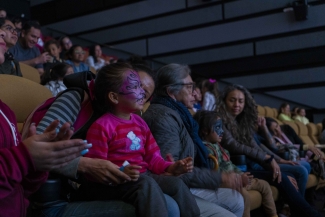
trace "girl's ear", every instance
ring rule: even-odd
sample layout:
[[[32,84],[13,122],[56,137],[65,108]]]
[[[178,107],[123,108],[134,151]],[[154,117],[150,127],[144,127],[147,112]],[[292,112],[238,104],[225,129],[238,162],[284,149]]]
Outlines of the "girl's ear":
[[[108,94],[108,98],[110,102],[114,104],[118,104],[118,94],[113,92],[109,92]]]

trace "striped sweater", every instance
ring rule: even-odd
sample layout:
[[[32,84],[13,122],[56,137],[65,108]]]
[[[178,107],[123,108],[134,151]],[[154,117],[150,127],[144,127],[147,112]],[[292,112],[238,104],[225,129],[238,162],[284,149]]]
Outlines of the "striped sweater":
[[[139,173],[143,173],[149,170],[155,174],[162,174],[171,163],[172,162],[167,162],[161,157],[160,150],[149,128],[142,118],[132,113],[130,120],[121,119],[109,113],[106,113],[95,122],[92,125],[88,130],[86,138],[88,142],[93,144],[93,146],[85,156],[92,158],[96,158],[108,160],[120,167],[126,159],[131,165],[138,165],[142,167]]]

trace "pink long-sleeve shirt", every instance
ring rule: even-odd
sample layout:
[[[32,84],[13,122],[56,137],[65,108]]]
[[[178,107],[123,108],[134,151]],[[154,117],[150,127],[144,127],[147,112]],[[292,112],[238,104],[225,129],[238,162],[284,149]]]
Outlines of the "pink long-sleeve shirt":
[[[109,113],[106,113],[92,124],[87,133],[87,142],[93,144],[93,146],[85,156],[92,158],[96,158],[108,160],[120,167],[126,159],[131,165],[138,165],[142,167],[139,173],[143,173],[148,170],[156,174],[162,174],[171,163],[172,162],[167,162],[161,157],[160,150],[149,128],[143,119],[137,115],[131,114],[130,120],[121,119]]]

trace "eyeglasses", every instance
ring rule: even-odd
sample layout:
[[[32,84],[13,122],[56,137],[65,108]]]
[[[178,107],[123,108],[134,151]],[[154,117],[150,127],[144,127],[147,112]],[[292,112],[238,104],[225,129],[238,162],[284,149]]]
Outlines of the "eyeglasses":
[[[75,51],[74,54],[78,54],[76,55],[81,54],[82,55],[86,53],[83,51]]]
[[[16,32],[16,34],[19,34],[20,30],[13,27],[9,25],[8,25],[1,27],[2,30],[6,30],[11,32],[12,33]]]
[[[168,85],[165,87],[170,86],[178,86],[176,85],[186,86],[186,87],[192,94],[195,90],[196,86],[194,82],[190,82],[192,83],[177,83],[169,85]]]

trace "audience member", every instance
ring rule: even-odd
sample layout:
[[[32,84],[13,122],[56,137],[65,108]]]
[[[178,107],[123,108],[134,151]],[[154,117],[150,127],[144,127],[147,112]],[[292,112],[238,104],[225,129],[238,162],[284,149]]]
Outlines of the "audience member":
[[[202,82],[202,91],[203,99],[202,106],[202,110],[207,110],[211,111],[215,109],[216,105],[215,106],[216,100],[217,95],[218,97],[218,88],[217,81],[213,79],[207,79]]]
[[[270,184],[278,188],[281,194],[291,207],[291,211],[295,216],[314,217],[321,215],[309,205],[305,200],[302,194],[298,193],[298,187],[296,181],[285,173],[281,172],[280,168],[275,160],[273,155],[268,154],[259,146],[255,143],[253,136],[258,118],[257,110],[257,106],[252,96],[247,89],[239,85],[228,85],[220,95],[217,102],[217,109],[225,125],[223,129],[224,131],[224,135],[221,142],[222,147],[226,148],[231,154],[243,155],[248,156],[250,160],[258,163],[264,167],[265,171],[259,170],[261,171],[250,170],[254,177],[266,180]],[[272,170],[272,172],[267,170]]]
[[[84,60],[85,52],[81,46],[79,45],[73,45],[70,49],[67,54],[68,56],[68,60],[65,62],[72,66],[75,73],[81,72],[84,71],[88,71],[90,70],[88,65],[83,62]]]
[[[73,45],[72,42],[68,36],[63,36],[65,37],[61,37],[59,40],[61,46],[61,50],[62,49],[60,54],[60,58],[65,60],[69,58],[68,57],[67,54],[70,49]]]
[[[89,55],[86,60],[86,64],[87,64],[95,69],[96,71],[100,69],[101,68],[106,65],[106,64],[105,60],[101,58],[102,54],[102,51],[100,45],[95,45],[91,47],[90,47],[89,51]]]
[[[295,118],[292,119],[297,120],[301,122],[305,125],[307,125],[309,122],[308,118],[305,117],[306,115],[305,109],[303,108],[298,108],[297,111],[297,115],[293,117]]]
[[[41,76],[44,73],[43,64],[51,59],[47,52],[40,54],[40,52],[36,45],[41,34],[40,27],[39,23],[34,21],[27,21],[23,26],[21,34],[18,41],[15,46],[11,47],[9,50],[17,61],[21,62],[34,67],[37,68]]]
[[[206,111],[202,110],[197,112],[193,118],[198,122],[199,126],[199,135],[208,149],[210,154],[216,158],[218,163],[218,170],[226,172],[235,172],[241,175],[243,188],[241,193],[244,198],[245,207],[243,217],[250,217],[250,197],[247,191],[255,190],[261,193],[262,197],[262,205],[268,217],[277,217],[277,213],[271,189],[269,185],[266,181],[254,178],[246,170],[242,171],[239,167],[235,166],[231,161],[229,152],[220,145],[222,139],[223,133],[223,125],[222,121],[216,112],[210,111]]]
[[[35,135],[35,125],[30,126],[30,137],[22,141],[17,128],[16,119],[14,114],[7,105],[0,100],[0,123],[1,127],[0,138],[0,171],[1,175],[0,188],[0,207],[1,215],[14,217],[25,216],[28,205],[28,197],[39,188],[39,187],[47,178],[47,173],[41,171],[48,171],[55,168],[59,168],[65,165],[74,158],[86,153],[91,146],[86,144],[81,140],[69,140],[73,132],[68,123],[64,124],[57,133],[56,128],[60,122],[55,121],[49,126],[43,134],[39,135]],[[6,46],[4,40],[5,32],[0,29],[0,64],[4,63],[4,54],[6,50]],[[51,141],[58,140],[55,142]]]
[[[196,96],[195,94],[194,97],[195,101],[193,107],[193,111],[196,112],[202,109],[201,103],[202,101],[202,96],[201,91],[199,87],[195,87]]]
[[[0,27],[4,32],[5,30],[6,35],[4,38],[4,40],[6,44],[7,51],[5,54],[5,59],[4,63],[0,65],[0,74],[7,74],[19,76],[21,77],[22,76],[19,63],[15,60],[13,56],[8,50],[15,45],[18,39],[18,31],[10,20],[6,18],[0,18]]]
[[[281,121],[293,121],[293,119],[291,117],[290,109],[290,105],[287,103],[282,103],[279,109],[278,113],[279,115],[278,114],[278,119]]]
[[[45,43],[44,48],[45,51],[48,52],[51,57],[49,61],[45,63],[44,62],[44,66],[45,72],[52,68],[54,66],[58,63],[62,63],[63,61],[60,57],[61,48],[59,42],[53,39],[51,39]]]
[[[292,109],[291,114],[291,116],[292,118],[296,116],[297,114],[297,110],[300,108],[296,106]]]
[[[20,35],[20,33],[22,29],[22,22],[20,18],[18,17],[13,17],[15,18],[11,18],[13,19],[11,20],[17,30],[19,30],[18,32]]]
[[[5,9],[1,8],[0,9],[0,18],[6,18],[7,17],[7,13]]]
[[[41,79],[41,84],[43,85],[51,91],[53,96],[55,97],[59,93],[67,89],[67,88],[63,83],[63,78],[66,76],[74,73],[73,69],[69,64],[63,63],[58,63],[50,69],[46,71],[43,75]]]
[[[131,177],[131,181],[118,186],[108,186],[92,181],[92,177],[88,177],[88,181],[82,184],[79,191],[88,199],[99,200],[120,199],[135,206],[137,215],[146,217],[159,216],[164,217],[168,215],[167,207],[162,192],[171,196],[178,204],[182,216],[199,216],[200,213],[194,198],[188,188],[181,179],[175,177],[192,171],[193,167],[193,160],[190,156],[174,162],[166,161],[160,155],[159,148],[152,135],[148,127],[141,117],[132,113],[143,109],[144,99],[144,91],[141,87],[141,81],[136,71],[128,63],[121,63],[119,64],[113,64],[102,68],[98,73],[95,82],[95,87],[94,91],[96,100],[95,113],[103,114],[89,127],[86,139],[93,144],[92,149],[87,153],[86,157],[108,160],[120,167],[120,170]],[[123,165],[125,160],[129,161],[129,165]],[[170,176],[162,175],[167,172]],[[133,193],[138,191],[142,193]]]
[[[197,198],[201,198],[201,202],[207,209],[201,211],[201,216],[210,216],[215,213],[218,216],[232,216],[242,217],[244,206],[242,197],[238,192],[233,190],[241,186],[241,177],[233,173],[222,173],[210,170],[208,162],[208,152],[198,135],[198,126],[188,110],[193,107],[195,91],[194,90],[194,83],[191,78],[189,66],[177,64],[169,64],[159,69],[156,78],[156,86],[155,95],[149,107],[143,116],[159,146],[162,154],[165,158],[169,152],[175,160],[181,159],[189,156],[194,159],[195,165],[193,172],[181,176],[184,182],[190,186],[192,194]]]

